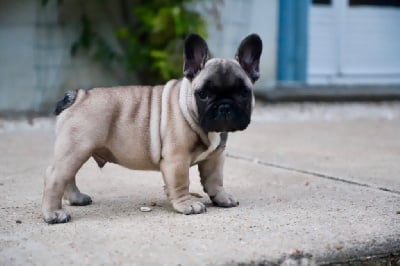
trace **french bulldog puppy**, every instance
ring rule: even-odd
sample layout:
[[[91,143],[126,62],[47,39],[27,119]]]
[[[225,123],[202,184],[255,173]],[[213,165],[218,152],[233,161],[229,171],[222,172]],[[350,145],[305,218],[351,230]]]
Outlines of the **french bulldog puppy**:
[[[185,40],[184,53],[183,79],[170,81],[163,86],[130,86],[69,91],[57,105],[55,112],[58,116],[56,126],[56,137],[53,160],[46,172],[42,205],[44,220],[48,223],[64,223],[70,221],[70,216],[62,207],[62,198],[68,204],[81,206],[90,204],[92,200],[88,195],[81,193],[76,184],[75,177],[82,165],[92,156],[100,168],[109,161],[131,169],[146,170],[158,170],[162,173],[167,196],[176,212],[187,214],[198,214],[206,211],[205,204],[192,198],[189,192],[189,168],[194,165],[198,165],[202,184],[214,205],[222,207],[234,207],[238,205],[238,201],[224,190],[223,177],[224,151],[228,133],[245,129],[249,125],[254,104],[253,84],[259,77],[259,62],[262,50],[262,41],[258,35],[252,34],[246,37],[238,47],[236,59],[226,59],[216,58],[208,60],[208,48],[206,42],[198,35],[192,34]]]

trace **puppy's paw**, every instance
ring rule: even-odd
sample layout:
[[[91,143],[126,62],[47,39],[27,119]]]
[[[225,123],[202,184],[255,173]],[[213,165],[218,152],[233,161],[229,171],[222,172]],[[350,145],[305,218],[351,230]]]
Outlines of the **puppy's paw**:
[[[46,223],[50,224],[65,223],[69,222],[71,219],[71,218],[70,214],[69,214],[63,210],[59,210],[46,212],[44,215],[44,219]]]
[[[90,196],[83,193],[76,193],[72,195],[71,195],[68,197],[64,198],[64,202],[69,205],[72,206],[83,206],[90,205],[92,202],[92,200]]]
[[[229,194],[224,191],[220,191],[214,196],[210,196],[210,198],[212,201],[214,205],[221,207],[229,208],[231,207],[235,207],[239,205],[239,203],[233,196]]]
[[[180,201],[172,201],[173,208],[178,212],[187,215],[194,214],[198,214],[206,212],[206,206],[201,202],[190,199],[186,199],[188,200]]]

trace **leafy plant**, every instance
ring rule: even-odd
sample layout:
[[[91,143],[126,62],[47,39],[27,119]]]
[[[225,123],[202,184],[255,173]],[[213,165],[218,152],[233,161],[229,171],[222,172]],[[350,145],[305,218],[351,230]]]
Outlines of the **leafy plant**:
[[[161,83],[172,78],[180,77],[182,73],[182,58],[183,40],[189,33],[195,32],[207,38],[206,23],[198,11],[192,8],[195,0],[127,0],[111,1],[113,5],[118,5],[119,13],[115,21],[110,21],[110,25],[119,25],[113,27],[113,41],[119,45],[110,45],[110,40],[103,37],[101,32],[90,18],[90,13],[84,7],[85,1],[81,0],[80,5],[81,18],[80,22],[81,28],[79,38],[71,45],[71,54],[75,55],[82,50],[96,60],[106,64],[122,66],[129,71],[135,71],[140,83],[152,84]],[[106,13],[110,3],[106,0],[95,1],[96,8]],[[64,1],[58,0],[58,4],[62,6]],[[42,0],[43,5],[50,0]]]

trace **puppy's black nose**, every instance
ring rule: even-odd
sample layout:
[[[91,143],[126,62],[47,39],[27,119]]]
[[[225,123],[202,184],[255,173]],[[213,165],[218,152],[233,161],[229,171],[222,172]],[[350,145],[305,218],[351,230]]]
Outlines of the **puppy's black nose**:
[[[228,104],[220,104],[218,107],[218,112],[223,115],[226,115],[230,114],[230,105]]]

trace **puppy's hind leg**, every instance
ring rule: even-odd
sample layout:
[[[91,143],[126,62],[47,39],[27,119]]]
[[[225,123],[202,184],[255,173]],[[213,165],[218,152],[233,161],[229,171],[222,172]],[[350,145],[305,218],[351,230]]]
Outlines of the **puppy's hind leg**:
[[[68,183],[65,189],[63,198],[66,204],[73,206],[84,206],[88,205],[92,203],[92,200],[90,196],[80,192],[80,191],[76,185],[76,179],[74,175],[70,183]]]
[[[55,150],[54,163],[48,168],[46,172],[43,196],[42,205],[42,211],[45,221],[50,224],[59,223],[64,223],[70,221],[70,216],[66,211],[62,209],[62,198],[65,191],[70,200],[74,197],[74,203],[88,202],[88,198],[82,195],[76,187],[74,178],[78,170],[90,156],[91,148],[86,145],[81,145],[75,142],[72,142],[67,138],[58,137],[55,146]]]

